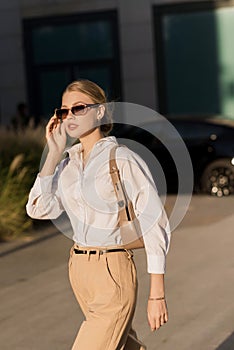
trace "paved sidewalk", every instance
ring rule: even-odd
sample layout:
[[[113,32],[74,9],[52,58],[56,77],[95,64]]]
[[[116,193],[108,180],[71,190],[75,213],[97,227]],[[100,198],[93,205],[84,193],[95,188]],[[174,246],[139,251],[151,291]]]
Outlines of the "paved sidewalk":
[[[56,228],[55,226],[48,222],[48,224],[44,225],[40,228],[31,231],[26,235],[24,237],[20,237],[13,240],[2,242],[0,242],[0,257],[7,255],[16,251],[38,243],[44,240],[48,239],[52,237],[60,234]]]
[[[144,250],[135,251],[135,259],[138,271],[139,286],[138,301],[134,322],[135,327],[139,336],[146,344],[148,350],[234,350],[234,311],[233,297],[234,275],[234,256],[233,252],[234,232],[234,218],[233,211],[234,197],[220,199],[203,196],[193,197],[187,216],[173,234],[171,246],[167,261],[166,287],[170,321],[157,332],[151,333],[146,319],[146,310],[149,282],[149,276],[146,272],[146,263]],[[35,242],[17,242],[0,245],[0,273],[1,277],[0,298],[0,350],[70,350],[71,346],[83,317],[70,287],[67,270],[67,264],[72,241],[57,232],[52,225],[47,232],[43,232],[37,236]],[[173,198],[168,199],[173,202]]]

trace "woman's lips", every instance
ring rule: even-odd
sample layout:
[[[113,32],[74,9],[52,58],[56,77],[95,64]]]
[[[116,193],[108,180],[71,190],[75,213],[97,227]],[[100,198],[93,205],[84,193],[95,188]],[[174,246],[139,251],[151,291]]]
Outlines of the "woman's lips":
[[[78,125],[76,124],[69,124],[68,127],[68,129],[72,131],[76,129],[77,127],[78,129]]]

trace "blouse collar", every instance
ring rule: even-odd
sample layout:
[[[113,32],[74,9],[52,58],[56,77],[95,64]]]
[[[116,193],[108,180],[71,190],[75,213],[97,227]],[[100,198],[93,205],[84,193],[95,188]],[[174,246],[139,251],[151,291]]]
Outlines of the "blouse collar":
[[[98,147],[103,148],[103,146],[106,147],[107,143],[109,144],[111,143],[118,144],[118,143],[115,136],[107,136],[105,137],[104,137],[95,142],[95,143],[93,146],[92,151],[96,148]],[[65,150],[65,152],[68,152],[69,156],[71,159],[75,157],[76,153],[77,154],[81,155],[79,154],[83,151],[83,147],[81,143],[78,143]]]

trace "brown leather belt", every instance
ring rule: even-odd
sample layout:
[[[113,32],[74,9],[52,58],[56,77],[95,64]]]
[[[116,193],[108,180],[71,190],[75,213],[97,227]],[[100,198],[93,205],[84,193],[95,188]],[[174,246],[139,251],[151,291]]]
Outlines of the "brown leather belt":
[[[99,249],[95,250],[82,250],[74,248],[75,255],[76,254],[99,254],[101,255],[105,253],[114,252],[126,251],[125,249],[119,248],[115,249],[97,250]]]

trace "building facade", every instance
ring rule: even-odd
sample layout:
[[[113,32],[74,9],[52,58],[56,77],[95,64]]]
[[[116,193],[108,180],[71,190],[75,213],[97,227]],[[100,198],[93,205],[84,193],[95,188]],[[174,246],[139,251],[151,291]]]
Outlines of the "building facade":
[[[223,118],[234,118],[234,48],[232,41],[234,30],[234,4],[230,1],[195,1],[180,2],[159,0],[0,0],[0,41],[1,45],[0,66],[0,123],[4,125],[9,124],[19,102],[25,102],[29,105],[31,113],[39,120],[43,118],[48,119],[60,102],[61,93],[66,84],[77,78],[87,78],[95,81],[103,87],[111,100],[130,102],[146,106],[170,117],[177,115],[194,116],[219,115]]]

